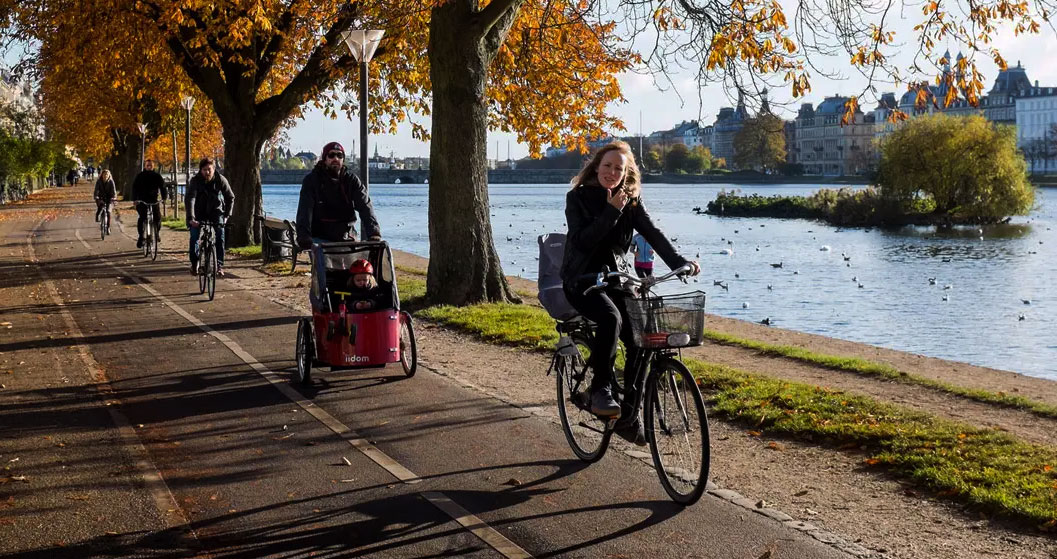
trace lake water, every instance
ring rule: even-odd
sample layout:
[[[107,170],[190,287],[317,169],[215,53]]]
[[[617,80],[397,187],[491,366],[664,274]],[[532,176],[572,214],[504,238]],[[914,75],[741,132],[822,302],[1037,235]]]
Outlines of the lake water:
[[[678,185],[645,184],[644,203],[660,226],[685,256],[699,259],[703,270],[696,287],[708,292],[708,312],[756,322],[768,316],[779,327],[1008,370],[1057,380],[1057,189],[1039,189],[1034,212],[1004,225],[939,232],[932,228],[910,227],[894,230],[840,229],[815,221],[747,218],[723,218],[693,214],[692,207],[703,207],[723,189],[766,195],[810,194],[818,187],[802,185]],[[564,232],[564,185],[494,185],[490,189],[493,234],[506,274],[537,278],[537,235],[546,232]],[[386,239],[394,248],[428,257],[427,185],[372,185],[371,196]],[[300,185],[264,185],[264,209],[272,216],[293,219]],[[713,279],[727,282],[728,290],[713,286]],[[733,254],[720,254],[724,248],[733,248]],[[781,270],[769,265],[782,262]]]

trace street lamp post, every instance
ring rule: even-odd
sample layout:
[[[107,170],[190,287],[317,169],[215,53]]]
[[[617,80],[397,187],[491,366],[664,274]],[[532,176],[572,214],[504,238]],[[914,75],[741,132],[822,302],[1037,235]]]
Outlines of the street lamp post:
[[[185,145],[185,159],[186,163],[185,184],[185,195],[189,186],[191,175],[191,159],[190,155],[191,151],[191,112],[192,108],[195,103],[195,98],[191,96],[185,96],[181,101],[181,106],[186,110]]]
[[[367,125],[368,91],[368,64],[375,52],[384,34],[384,30],[348,30],[342,34],[341,38],[359,64],[360,74],[359,78],[360,100],[360,177],[366,190],[369,183],[367,160],[368,156]],[[320,155],[325,158],[325,153]]]
[[[137,123],[137,128],[141,136],[141,166],[140,164],[141,171],[144,167],[145,161],[145,137],[147,129],[146,124],[142,123]]]

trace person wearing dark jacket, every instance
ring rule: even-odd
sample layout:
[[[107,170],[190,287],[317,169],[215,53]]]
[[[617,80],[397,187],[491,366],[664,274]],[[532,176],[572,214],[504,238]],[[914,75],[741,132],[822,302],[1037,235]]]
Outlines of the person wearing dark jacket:
[[[313,241],[331,242],[349,239],[355,240],[355,225],[357,213],[362,221],[360,239],[377,240],[381,238],[380,228],[368,193],[358,177],[344,166],[345,151],[338,142],[330,142],[324,146],[320,160],[309,174],[303,180],[296,217],[297,243],[303,249],[309,249]]]
[[[611,389],[618,338],[623,340],[628,351],[625,371],[634,371],[636,356],[625,304],[628,293],[616,286],[584,295],[584,291],[595,283],[597,276],[604,268],[615,272],[630,247],[633,235],[637,230],[672,270],[691,263],[693,276],[700,272],[699,265],[679,255],[671,243],[653,222],[640,197],[639,172],[629,145],[624,142],[613,142],[601,148],[573,180],[571,189],[566,196],[566,214],[568,230],[561,274],[565,293],[569,301],[582,315],[597,325],[589,363],[593,370],[591,389],[591,411],[597,415],[621,417],[615,428],[616,434],[639,445],[647,443],[639,417],[631,417],[631,403],[617,404]],[[634,386],[636,379],[626,377],[625,386]]]
[[[217,275],[222,277],[224,273],[225,235],[224,223],[230,217],[234,201],[234,194],[227,179],[215,170],[215,162],[211,159],[205,158],[200,161],[200,171],[191,179],[187,188],[186,201],[186,218],[190,233],[189,257],[192,275],[197,275],[199,258],[197,245],[201,229],[201,220],[215,224],[215,247],[217,258]]]
[[[132,189],[132,199],[138,202],[136,207],[139,217],[137,224],[138,233],[137,248],[142,248],[147,209],[146,204],[156,204],[161,200],[167,200],[167,191],[164,180],[161,175],[154,170],[154,160],[147,159],[144,164],[144,169],[134,177]],[[153,219],[157,232],[161,230],[162,211],[157,206],[153,210]],[[162,241],[159,234],[158,242]]]
[[[95,185],[93,196],[97,204],[97,210],[95,219],[97,223],[104,209],[109,207],[115,200],[117,195],[115,183],[109,170],[103,169]]]

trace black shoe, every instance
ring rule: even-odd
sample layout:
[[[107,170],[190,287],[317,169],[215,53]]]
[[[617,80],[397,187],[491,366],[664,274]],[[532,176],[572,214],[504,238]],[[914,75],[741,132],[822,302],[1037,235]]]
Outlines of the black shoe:
[[[142,248],[144,243],[144,240],[141,238],[137,240],[137,248]]]
[[[647,441],[642,424],[637,415],[628,420],[618,420],[614,427],[614,432],[622,438],[638,446],[647,446]]]
[[[191,275],[193,276],[197,276],[198,274],[198,264],[196,263],[191,263],[190,269],[191,271]]]
[[[619,404],[613,397],[610,387],[606,386],[604,388],[592,391],[590,400],[591,408],[591,412],[599,416],[614,417],[619,417],[621,412],[621,408]]]

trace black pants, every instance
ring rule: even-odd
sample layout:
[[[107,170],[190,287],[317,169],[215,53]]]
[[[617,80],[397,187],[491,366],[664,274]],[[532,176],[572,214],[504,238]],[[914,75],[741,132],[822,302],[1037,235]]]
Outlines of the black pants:
[[[144,204],[137,204],[137,210],[139,217],[137,224],[138,236],[141,241],[144,237],[144,226],[146,222],[147,206]],[[161,231],[161,218],[160,205],[156,205],[152,208],[153,212],[153,221],[157,231]]]
[[[595,336],[591,349],[590,365],[594,372],[591,384],[592,391],[605,387],[611,383],[613,376],[618,340],[623,341],[626,349],[625,369],[625,388],[633,387],[637,379],[632,377],[636,371],[636,363],[639,352],[634,344],[625,304],[626,298],[632,295],[617,289],[608,289],[595,291],[585,296],[582,292],[592,284],[588,283],[577,287],[565,285],[565,293],[570,303],[586,318],[596,323]]]
[[[112,201],[108,200],[105,201],[101,200],[97,200],[97,205],[96,222],[100,219],[105,207],[111,206]]]

